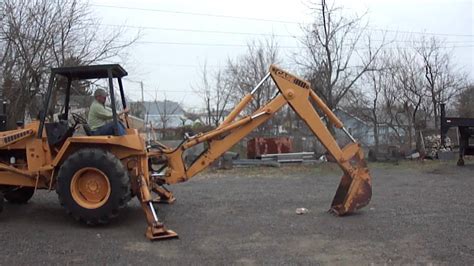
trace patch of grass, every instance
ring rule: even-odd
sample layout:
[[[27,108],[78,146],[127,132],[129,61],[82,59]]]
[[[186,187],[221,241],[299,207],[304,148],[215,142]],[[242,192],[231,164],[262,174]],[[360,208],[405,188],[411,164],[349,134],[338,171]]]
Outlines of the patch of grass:
[[[267,177],[265,178],[279,177],[317,175],[321,175],[334,174],[340,172],[340,169],[338,165],[334,163],[321,163],[319,164],[282,164],[281,167],[256,166],[246,167],[236,167],[230,170],[207,169],[198,175],[197,178],[217,178],[225,176],[250,177]]]
[[[336,163],[324,162],[325,163],[311,164],[282,164],[281,167],[256,166],[244,167],[236,167],[230,170],[222,170],[209,168],[199,174],[196,178],[199,179],[218,178],[227,176],[244,177],[261,177],[265,178],[282,177],[314,176],[327,175],[338,175],[342,173],[339,167]],[[425,161],[418,160],[408,161],[403,160],[396,163],[392,162],[372,162],[368,164],[369,170],[375,169],[392,170],[406,170],[404,169],[416,170],[420,172],[432,172],[450,166],[455,165],[456,161],[423,160]]]
[[[409,169],[423,171],[423,172],[427,171],[431,171],[437,168],[444,167],[448,165],[452,165],[455,164],[455,161],[450,161],[428,160],[403,160],[396,163],[392,162],[372,162],[368,164],[369,169],[388,169],[386,170],[393,169]]]

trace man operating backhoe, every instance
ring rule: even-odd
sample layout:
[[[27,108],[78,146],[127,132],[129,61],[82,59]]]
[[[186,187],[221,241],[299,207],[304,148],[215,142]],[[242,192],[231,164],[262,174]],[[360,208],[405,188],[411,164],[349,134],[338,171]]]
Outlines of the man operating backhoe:
[[[93,135],[114,135],[114,123],[112,120],[113,116],[112,111],[106,108],[105,104],[108,94],[105,90],[101,89],[97,89],[94,93],[94,100],[90,107],[88,118],[88,124],[90,127]],[[118,122],[118,135],[125,135],[126,131],[122,123]],[[130,109],[127,108],[116,114],[120,116],[128,113]]]

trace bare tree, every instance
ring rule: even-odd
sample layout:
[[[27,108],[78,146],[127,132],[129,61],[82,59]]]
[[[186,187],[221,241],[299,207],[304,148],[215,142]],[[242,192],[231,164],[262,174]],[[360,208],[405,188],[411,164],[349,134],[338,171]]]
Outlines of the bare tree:
[[[305,72],[305,77],[311,82],[313,90],[325,101],[329,108],[333,109],[337,107],[339,103],[362,76],[366,72],[372,70],[372,65],[375,59],[382,47],[384,42],[376,48],[369,49],[369,54],[360,54],[358,45],[362,43],[366,26],[363,20],[364,16],[349,18],[344,16],[341,9],[327,3],[326,0],[321,0],[320,4],[314,4],[315,22],[308,26],[303,28],[304,37],[299,40],[303,46],[303,53],[295,56],[296,64],[300,66]],[[367,37],[368,43],[367,45],[371,46],[370,37]]]
[[[24,111],[37,104],[37,96],[43,94],[46,86],[48,72],[50,67],[77,65],[85,65],[115,57],[121,53],[137,39],[135,38],[128,42],[118,41],[123,30],[119,28],[107,34],[99,31],[98,20],[92,16],[88,4],[77,0],[54,1],[44,0],[29,1],[25,0],[5,0],[2,7],[3,18],[0,28],[0,40],[4,49],[0,52],[0,56],[3,73],[4,96],[11,101],[8,113],[10,121],[23,120],[25,115]]]
[[[408,119],[409,127],[409,146],[411,147],[419,130],[423,127],[422,120],[419,116],[426,102],[424,91],[424,87],[423,70],[420,66],[416,53],[411,49],[399,48],[397,52],[398,56],[394,70],[395,81],[394,86],[397,90],[399,94],[398,98],[403,110],[410,119]]]
[[[226,84],[229,84],[229,89],[232,90],[231,99],[232,103],[238,103],[246,94],[250,93],[256,84],[266,75],[271,64],[278,64],[281,62],[279,54],[279,47],[274,37],[270,37],[262,40],[257,40],[253,41],[248,44],[246,53],[234,59],[228,59],[226,68],[223,74]],[[255,93],[249,107],[243,111],[243,114],[248,114],[261,107],[271,99],[275,94],[277,90],[275,86],[270,82],[265,82]],[[256,132],[269,132],[268,130],[273,127],[272,123],[276,120],[272,119],[257,129]]]
[[[362,78],[362,88],[360,91],[354,90],[350,92],[351,111],[372,124],[376,152],[380,143],[379,127],[382,123],[390,128],[390,132],[385,132],[387,137],[394,134],[399,144],[405,144],[405,137],[409,137],[407,141],[411,145],[417,133],[426,127],[426,121],[429,115],[427,100],[424,90],[424,85],[423,70],[421,66],[416,53],[409,47],[399,47],[395,52],[385,51],[375,60],[373,66],[376,70],[367,72]]]
[[[384,86],[382,92],[383,98],[381,112],[385,114],[384,123],[389,127],[391,131],[395,136],[395,138],[398,144],[401,145],[405,143],[405,136],[409,136],[410,128],[407,121],[410,119],[404,111],[403,106],[400,102],[400,94],[393,84],[395,83],[395,79],[390,72],[391,77],[390,81],[389,86]]]
[[[442,47],[443,43],[440,39],[433,37],[428,40],[424,36],[420,39],[420,43],[415,49],[422,60],[421,62],[425,71],[424,75],[426,82],[426,93],[431,102],[431,109],[432,109],[435,128],[439,130],[439,104],[450,100],[454,96],[458,94],[465,86],[464,85],[466,78],[460,71],[456,70],[451,60],[452,54],[444,49]]]
[[[445,65],[440,62],[440,56],[446,52],[439,46],[432,46],[437,49],[429,49],[425,44],[414,41],[406,46],[395,48],[394,52],[384,51],[374,62],[375,71],[369,71],[363,77],[363,95],[351,92],[353,103],[352,110],[357,110],[358,115],[372,122],[373,126],[376,150],[379,141],[378,124],[386,124],[390,129],[391,133],[395,134],[399,144],[408,143],[410,149],[419,136],[419,132],[429,128],[429,124],[437,115],[437,109],[440,102],[450,99],[457,91],[461,80],[452,67],[448,67],[449,62]],[[448,76],[452,78],[445,79]]]
[[[253,41],[248,44],[246,53],[237,58],[228,60],[225,72],[225,77],[228,83],[232,85],[232,89],[234,92],[232,101],[239,102],[246,94],[250,93],[256,84],[268,73],[268,69],[271,64],[276,64],[280,63],[278,43],[276,41],[274,37],[273,37],[262,40]],[[268,101],[274,94],[276,89],[270,82],[261,85],[263,86],[254,94],[254,99],[251,104],[252,110],[258,109]]]
[[[474,84],[471,84],[465,89],[457,96],[457,100],[455,105],[457,110],[458,115],[462,117],[469,117],[474,118]]]
[[[155,97],[154,103],[157,111],[159,126],[162,132],[162,138],[165,138],[167,130],[170,128],[170,123],[172,119],[178,115],[178,110],[180,109],[180,105],[179,103],[168,100],[166,95],[165,93],[163,101],[158,101]]]
[[[202,98],[205,107],[206,119],[205,124],[211,126],[218,126],[221,121],[225,118],[227,109],[230,107],[231,99],[233,92],[229,86],[233,84],[224,78],[222,70],[218,70],[215,74],[208,74],[207,63],[205,63],[201,71],[201,82],[197,85],[193,86],[193,90]]]
[[[392,79],[391,74],[390,58],[391,54],[385,50],[380,56],[375,59],[373,65],[374,71],[368,71],[362,76],[361,80],[363,84],[360,89],[355,88],[349,92],[350,96],[348,99],[350,111],[366,121],[370,121],[372,127],[374,139],[374,148],[375,152],[379,152],[380,139],[379,128],[381,124],[385,123],[386,117],[383,110],[384,105],[384,91],[388,91],[388,87],[392,85],[391,83]]]

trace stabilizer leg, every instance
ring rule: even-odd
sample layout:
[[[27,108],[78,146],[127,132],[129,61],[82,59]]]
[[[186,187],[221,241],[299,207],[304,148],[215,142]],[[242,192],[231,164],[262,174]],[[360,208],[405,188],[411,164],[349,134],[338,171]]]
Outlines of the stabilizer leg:
[[[163,223],[159,222],[155,211],[152,202],[148,200],[148,204],[142,201],[142,207],[145,212],[147,218],[148,226],[145,235],[150,240],[161,240],[173,238],[177,238],[178,234],[172,230],[166,229]]]
[[[155,211],[151,198],[150,192],[143,177],[141,177],[140,188],[140,195],[139,200],[140,198],[141,205],[146,217],[148,225],[146,232],[146,237],[151,240],[160,240],[174,238],[178,237],[177,233],[171,230],[166,229],[163,223],[159,222],[158,218]]]

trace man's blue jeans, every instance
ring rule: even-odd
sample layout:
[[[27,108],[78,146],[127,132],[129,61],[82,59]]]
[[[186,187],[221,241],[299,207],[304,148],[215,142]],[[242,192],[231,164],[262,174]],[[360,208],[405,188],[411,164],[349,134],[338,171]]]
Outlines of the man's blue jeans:
[[[114,123],[112,122],[110,122],[106,124],[96,129],[96,130],[92,132],[94,136],[95,135],[114,135]],[[118,135],[121,136],[126,134],[125,128],[119,121],[118,123]]]

